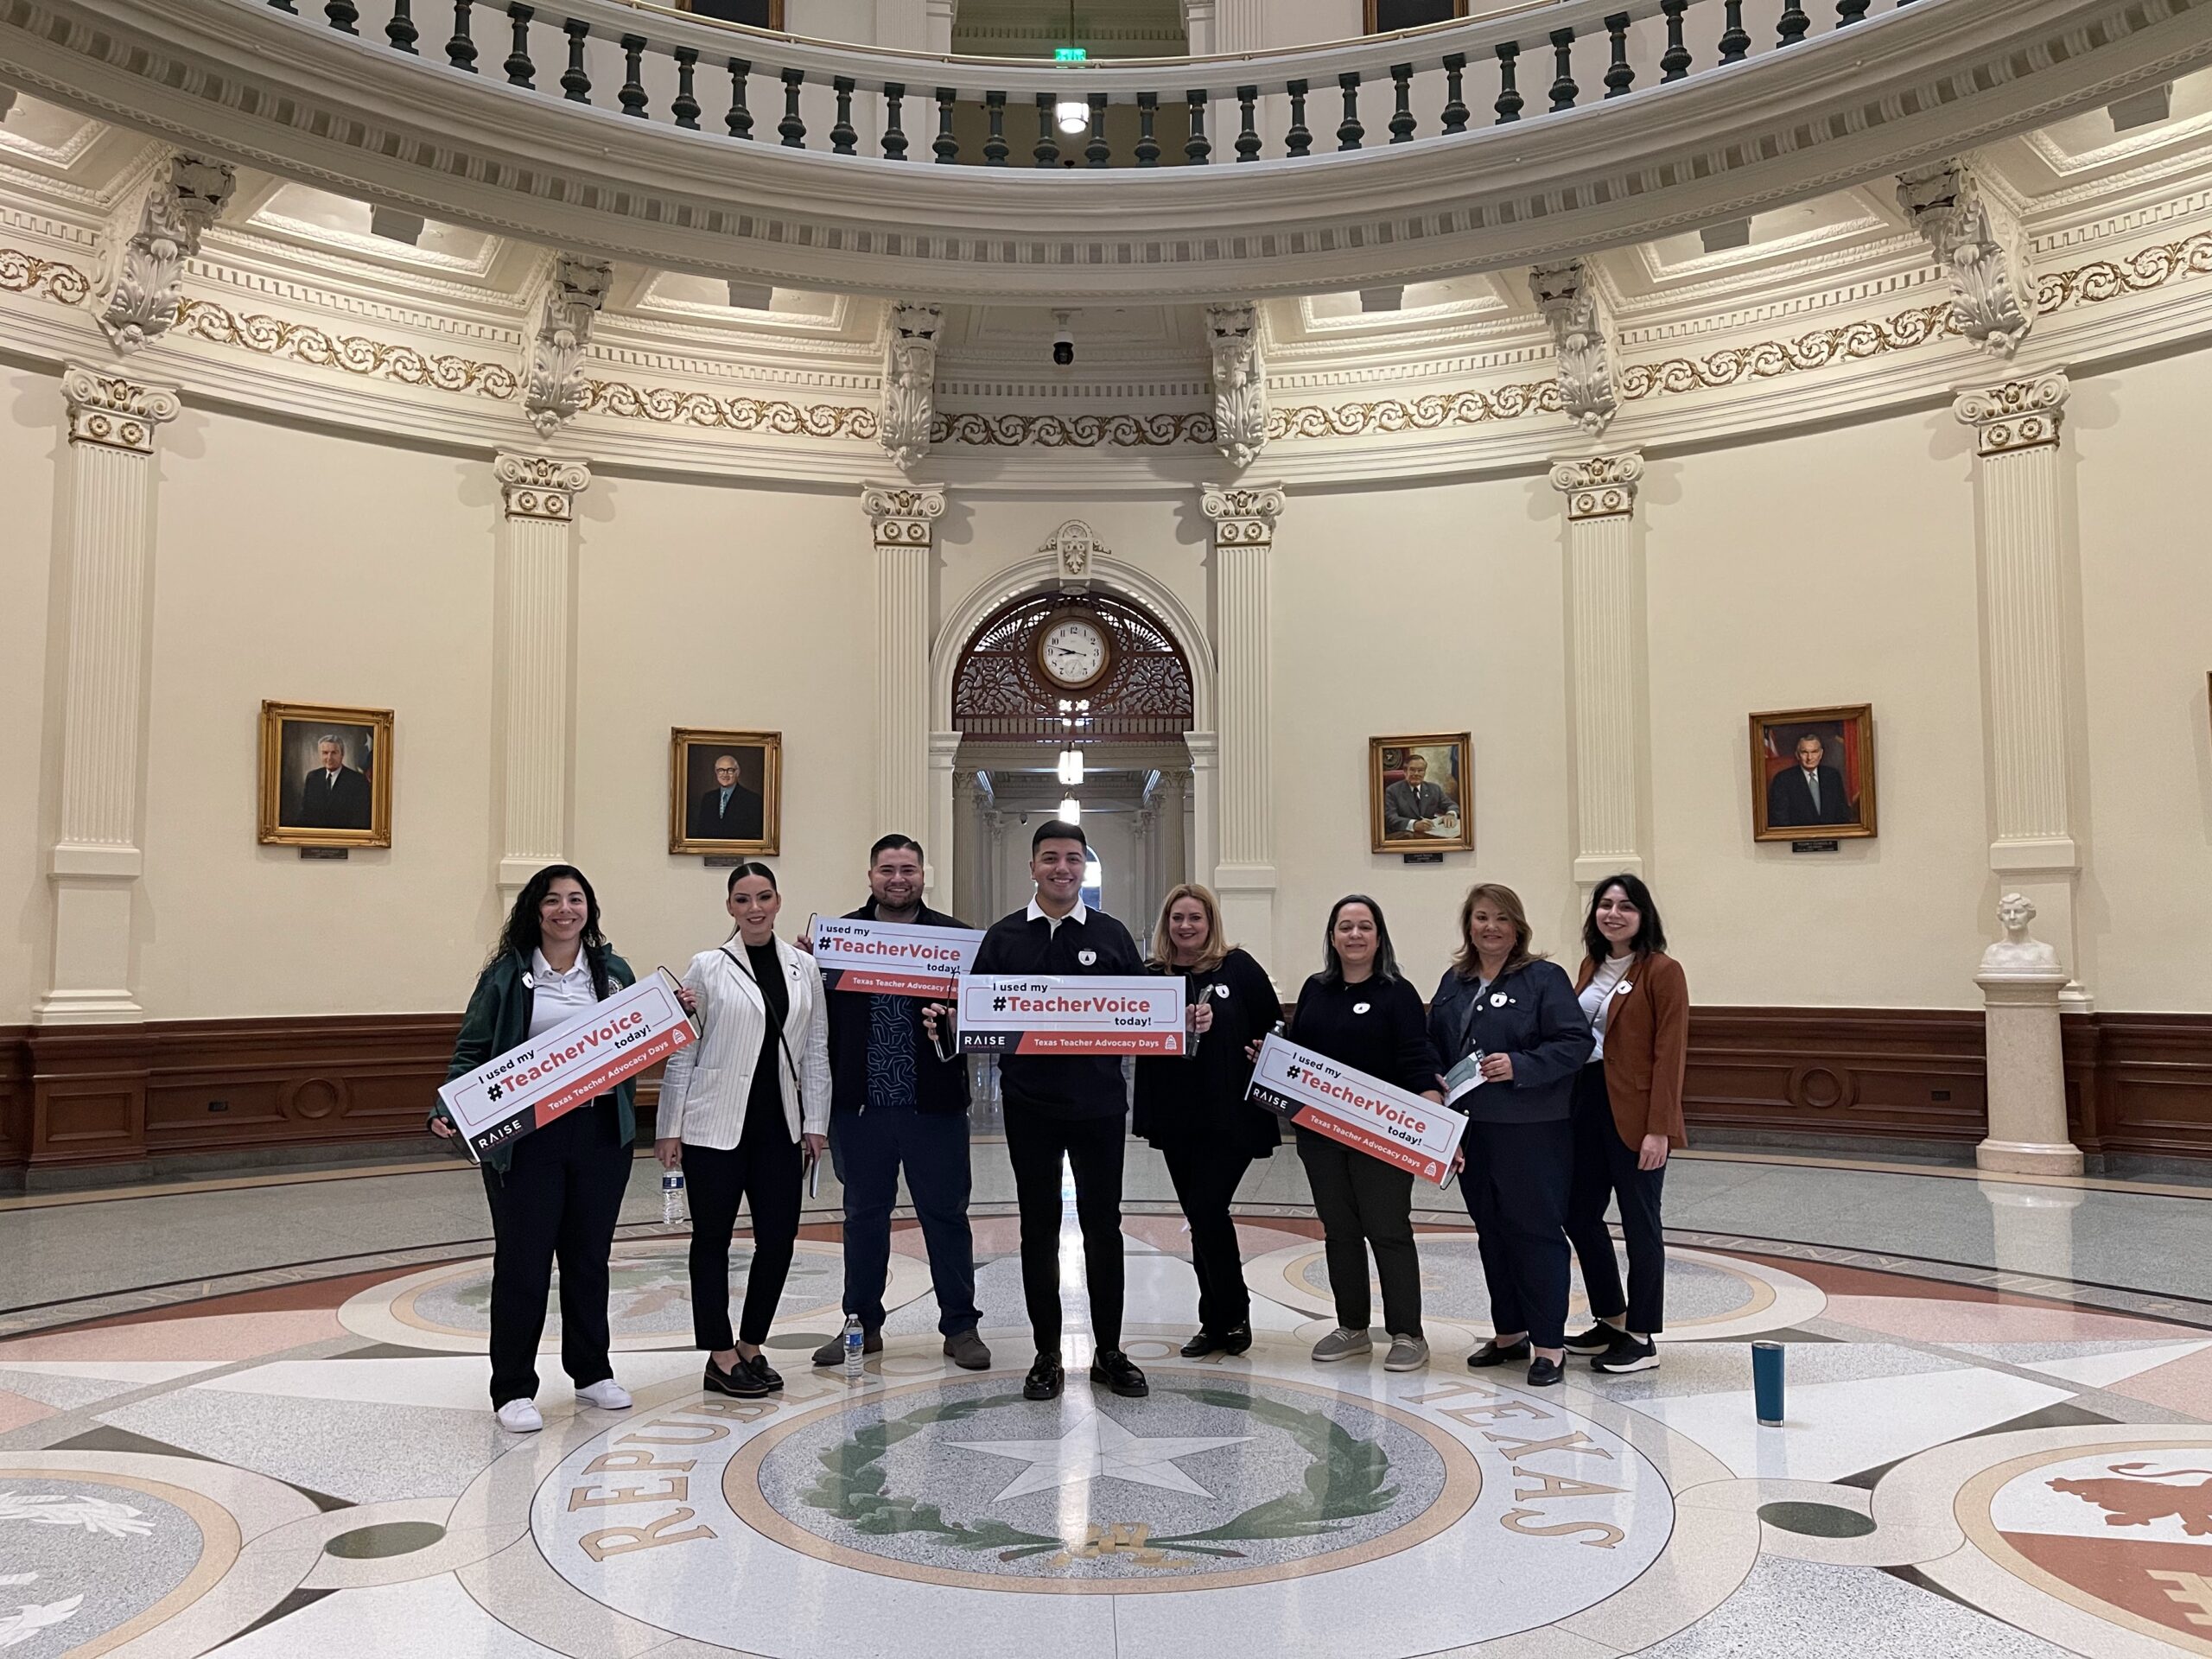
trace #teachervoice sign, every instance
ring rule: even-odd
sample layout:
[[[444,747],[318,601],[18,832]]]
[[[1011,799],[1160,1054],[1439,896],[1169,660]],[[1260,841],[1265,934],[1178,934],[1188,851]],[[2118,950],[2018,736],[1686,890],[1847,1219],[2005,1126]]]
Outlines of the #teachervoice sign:
[[[1262,1045],[1246,1098],[1301,1126],[1441,1186],[1447,1177],[1467,1121],[1463,1114],[1301,1048],[1273,1033]]]
[[[1025,1055],[1109,1055],[1180,1056],[1187,1051],[1185,982],[1182,976],[966,976],[959,981],[957,1008],[960,1045],[963,1052]]]
[[[474,1159],[534,1131],[697,1039],[697,1027],[677,1000],[678,982],[664,968],[559,1026],[442,1084],[438,1094]]]
[[[882,922],[861,918],[816,917],[810,931],[814,954],[828,989],[951,1001],[960,976],[971,968],[983,937],[982,931]]]

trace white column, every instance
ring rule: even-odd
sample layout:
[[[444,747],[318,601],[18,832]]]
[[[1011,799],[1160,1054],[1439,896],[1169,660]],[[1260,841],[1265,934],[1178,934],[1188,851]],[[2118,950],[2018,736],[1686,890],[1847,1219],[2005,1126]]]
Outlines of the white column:
[[[875,808],[879,833],[896,832],[921,836],[939,832],[931,796],[931,736],[929,702],[930,578],[934,524],[945,510],[945,491],[938,486],[893,483],[863,486],[861,505],[871,525],[875,563],[878,751]],[[950,757],[944,782],[943,833],[950,833]],[[949,843],[939,855],[950,856]]]
[[[980,803],[976,773],[973,770],[955,769],[952,779],[953,810],[951,836],[939,855],[952,870],[949,905],[944,907],[964,920],[973,920],[979,910],[977,843],[981,839]]]
[[[1151,807],[1141,807],[1131,816],[1132,856],[1128,874],[1133,899],[1120,913],[1133,933],[1141,936],[1155,921],[1161,889],[1156,883],[1156,837],[1158,830],[1158,814]]]
[[[131,914],[143,858],[137,839],[149,599],[155,555],[152,457],[158,428],[180,412],[177,392],[72,364],[62,376],[70,440],[65,503],[53,552],[55,583],[66,591],[60,806],[48,867],[54,899],[52,948],[46,988],[32,1014],[41,1025],[125,1023],[144,1016],[134,995]]]
[[[1189,771],[1171,769],[1161,772],[1160,791],[1161,829],[1160,836],[1161,893],[1192,879],[1190,873],[1193,864],[1190,820],[1192,775]]]
[[[1218,759],[1220,768],[1218,850],[1214,884],[1222,901],[1224,925],[1264,963],[1272,950],[1274,888],[1272,753],[1270,563],[1275,524],[1285,502],[1280,486],[1207,486],[1201,505],[1214,531],[1213,555],[1217,626]]]
[[[1568,685],[1574,778],[1573,875],[1586,887],[1617,872],[1643,873],[1642,825],[1645,760],[1640,735],[1646,694],[1643,598],[1635,515],[1643,457],[1632,452],[1555,463],[1550,480],[1564,497],[1566,512],[1566,585],[1569,613]]]
[[[504,761],[503,817],[498,880],[503,896],[510,899],[541,867],[569,861],[569,805],[575,674],[572,620],[575,584],[574,500],[591,483],[588,466],[579,461],[501,452],[493,462],[503,499],[500,728]]]
[[[2069,976],[2060,1000],[2068,1011],[2088,1012],[2091,993],[2082,984],[2075,899],[2082,864],[2073,831],[2075,694],[2069,650],[2078,601],[2068,553],[2075,532],[2061,473],[2060,431],[2069,385],[2062,370],[1961,393],[1954,412],[1978,433],[1978,538],[1983,602],[1981,654],[1988,732],[1993,872],[2035,903]]]
[[[1186,732],[1185,741],[1192,760],[1190,793],[1192,861],[1190,878],[1212,887],[1220,895],[1218,739],[1215,732]]]
[[[953,883],[956,823],[954,779],[956,757],[963,738],[959,732],[932,732],[927,734],[925,761],[925,846],[928,855],[925,869],[925,894],[941,908],[947,903]],[[899,833],[914,834],[913,830],[901,830]]]

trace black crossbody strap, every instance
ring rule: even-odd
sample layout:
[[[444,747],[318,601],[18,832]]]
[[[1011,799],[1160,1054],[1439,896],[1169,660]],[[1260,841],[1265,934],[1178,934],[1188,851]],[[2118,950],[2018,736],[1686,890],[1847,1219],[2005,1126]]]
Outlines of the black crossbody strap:
[[[764,1014],[774,1031],[781,1051],[804,1107],[804,1082],[780,1020],[776,1019],[772,1003],[766,995],[765,989],[747,963],[729,950],[726,944],[719,948],[760,995]]]

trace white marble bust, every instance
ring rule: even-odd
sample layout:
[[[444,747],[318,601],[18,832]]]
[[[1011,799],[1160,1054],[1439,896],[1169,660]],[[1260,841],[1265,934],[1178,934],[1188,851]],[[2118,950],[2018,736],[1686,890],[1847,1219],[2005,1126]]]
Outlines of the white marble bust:
[[[2032,938],[2027,931],[2037,913],[2034,905],[2023,894],[2013,893],[2004,895],[1998,907],[1999,918],[2005,929],[2005,938],[1986,948],[1980,970],[1983,976],[2045,975],[2063,973],[2054,946]]]

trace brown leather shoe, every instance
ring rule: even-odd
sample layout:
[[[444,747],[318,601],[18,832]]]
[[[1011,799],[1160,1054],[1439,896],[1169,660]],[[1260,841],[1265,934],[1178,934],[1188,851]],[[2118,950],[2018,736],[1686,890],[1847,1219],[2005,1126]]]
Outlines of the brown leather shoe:
[[[840,1334],[818,1347],[811,1355],[811,1363],[817,1368],[839,1368],[845,1363],[845,1347],[843,1336]],[[880,1352],[883,1345],[880,1331],[865,1332],[862,1351],[864,1355],[874,1355]]]

